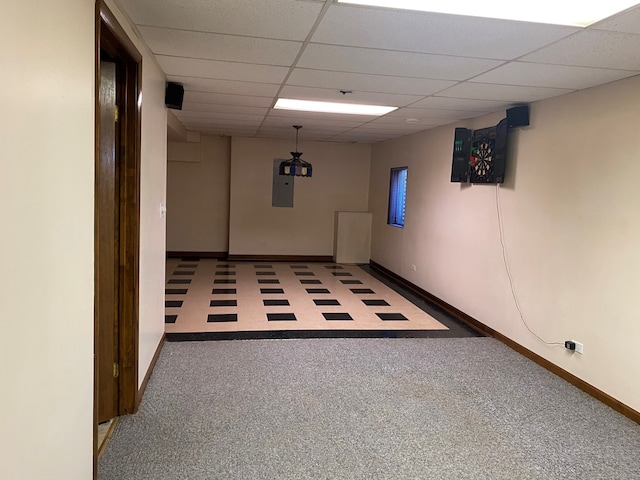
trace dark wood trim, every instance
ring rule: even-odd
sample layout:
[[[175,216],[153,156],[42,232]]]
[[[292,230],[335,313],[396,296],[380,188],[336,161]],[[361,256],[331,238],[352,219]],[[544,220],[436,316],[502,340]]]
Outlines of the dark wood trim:
[[[119,417],[115,417],[117,418],[112,419],[111,423],[109,426],[108,430],[104,439],[99,446],[97,456],[98,460],[100,459],[105,450],[112,435],[119,420]]]
[[[169,258],[207,258],[222,259],[226,259],[228,255],[228,252],[204,252],[182,251],[167,251],[166,255],[168,259]]]
[[[237,260],[238,261],[252,261],[297,262],[320,262],[324,263],[333,262],[333,256],[325,256],[317,255],[319,256],[307,255],[255,255],[249,254],[247,255],[228,255],[227,259],[231,261]]]
[[[98,14],[105,27],[112,33],[113,37],[127,52],[130,56],[132,61],[136,63],[142,63],[142,56],[132,41],[119,23],[115,16],[108,7],[102,0],[97,0],[96,5]],[[112,39],[108,38],[109,39],[102,39],[100,46],[109,48],[110,47],[119,49],[119,45],[115,44],[112,44]]]
[[[97,168],[100,154],[100,118],[99,103],[100,73],[100,48],[101,26],[102,25],[100,13],[101,1],[97,0],[95,4],[95,20],[94,59],[94,70],[95,74],[94,85],[94,168]],[[98,383],[97,378],[99,366],[98,359],[98,331],[99,327],[98,318],[95,301],[94,302],[94,344],[93,393],[93,461],[92,478],[96,480],[98,472],[99,449],[98,440]],[[95,257],[96,253],[95,240],[98,230],[97,222],[94,221],[94,292],[97,284],[98,273],[95,267]],[[94,179],[94,194],[97,190],[96,186],[97,178]]]
[[[147,386],[160,354],[166,340],[166,334],[163,333],[163,335],[157,347],[146,374],[137,392],[136,399],[136,412],[138,409],[141,401]]]
[[[487,336],[494,337],[497,332],[489,327],[430,293],[414,284],[374,261],[370,259],[370,267],[385,275],[406,288],[412,291],[427,301],[436,305],[459,320]]]
[[[140,178],[141,110],[137,102],[142,86],[142,56],[110,10],[102,1],[98,1],[100,20],[100,31],[98,53],[104,51],[122,66],[120,75],[125,87],[118,96],[118,104],[121,108],[119,126],[120,136],[119,157],[124,161],[120,168],[120,275],[119,346],[119,414],[135,413],[138,378],[138,362],[139,286]]]
[[[141,111],[138,101],[142,86],[142,56],[103,0],[97,0],[95,6],[95,70],[96,74],[95,99],[95,142],[96,162],[99,157],[100,120],[99,113],[99,103],[100,59],[103,52],[120,65],[119,79],[125,86],[119,94],[117,101],[120,108],[119,135],[119,157],[123,160],[119,168],[120,195],[119,268],[120,272],[118,336],[118,353],[119,375],[118,379],[119,399],[118,411],[120,415],[135,412],[137,407],[139,320],[139,289],[140,209],[141,121]],[[97,399],[98,395],[95,375],[98,357],[96,353],[94,363],[94,461],[93,477],[97,479]],[[97,326],[97,318],[93,323]]]
[[[640,424],[640,413],[606,393],[539,355],[524,347],[516,342],[456,308],[444,301],[372,260],[369,265],[374,269],[412,291],[427,301],[433,303],[458,319],[486,335],[494,338],[551,372],[635,422]]]

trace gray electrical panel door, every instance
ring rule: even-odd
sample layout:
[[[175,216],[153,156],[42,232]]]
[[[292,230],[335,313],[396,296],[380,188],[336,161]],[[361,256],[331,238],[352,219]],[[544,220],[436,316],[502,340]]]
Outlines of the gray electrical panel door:
[[[279,175],[279,166],[283,159],[273,159],[273,172],[272,195],[272,207],[293,207],[294,181],[294,176]]]

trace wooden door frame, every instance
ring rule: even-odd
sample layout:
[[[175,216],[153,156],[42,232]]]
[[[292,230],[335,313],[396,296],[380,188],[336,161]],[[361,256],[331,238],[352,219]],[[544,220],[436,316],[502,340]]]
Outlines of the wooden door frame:
[[[119,173],[120,192],[119,211],[120,218],[119,239],[119,276],[118,338],[119,371],[118,382],[118,415],[135,413],[138,407],[137,398],[138,387],[139,303],[140,201],[141,106],[139,100],[142,89],[142,56],[103,0],[96,0],[95,27],[95,156],[96,173],[100,155],[100,120],[99,91],[101,50],[105,52],[120,65],[120,73],[123,86],[117,97],[120,110],[117,128],[120,136],[120,144],[117,156],[120,160]],[[98,361],[97,316],[94,317],[94,479],[97,474],[97,387],[96,377]],[[93,241],[96,247],[97,238]]]

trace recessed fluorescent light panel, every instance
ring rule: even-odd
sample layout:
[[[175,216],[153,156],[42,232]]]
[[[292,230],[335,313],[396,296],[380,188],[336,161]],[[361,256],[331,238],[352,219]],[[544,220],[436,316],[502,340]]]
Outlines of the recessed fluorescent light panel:
[[[397,109],[399,107],[388,106],[368,105],[330,102],[301,100],[291,99],[279,98],[274,107],[276,109],[316,112],[346,114],[360,115],[381,116]]]
[[[339,3],[343,3],[440,13],[522,21],[540,23],[565,25],[585,27],[638,4],[638,0],[542,0],[534,1],[500,0],[486,0],[482,1],[474,0],[335,0]]]

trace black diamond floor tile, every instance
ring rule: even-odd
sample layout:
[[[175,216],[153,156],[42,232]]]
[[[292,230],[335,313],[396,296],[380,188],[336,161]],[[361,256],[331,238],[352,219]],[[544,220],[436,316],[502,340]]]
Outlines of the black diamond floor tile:
[[[293,273],[297,276],[314,276],[316,275],[312,272],[308,271],[296,271]]]
[[[362,281],[358,280],[340,280],[341,283],[347,285],[363,284]]]
[[[195,271],[174,271],[172,275],[191,276],[195,274]]]
[[[169,323],[171,324],[176,322],[178,315],[165,315],[165,323]]]
[[[183,301],[165,301],[165,307],[168,308],[177,308],[182,307]]]
[[[322,282],[320,280],[316,279],[301,279],[300,282],[301,284],[306,285],[318,284],[322,284]]]
[[[355,294],[372,294],[376,293],[372,290],[367,288],[351,288],[353,289],[349,289]]]
[[[326,269],[330,269],[334,270],[343,269],[343,267],[341,266],[336,266],[332,265],[330,266],[325,266]]]
[[[210,303],[210,307],[220,307],[237,306],[237,300],[211,300]]]
[[[191,283],[191,279],[170,279],[168,282],[168,284],[189,284]]]
[[[168,288],[170,289],[165,289],[165,294],[170,295],[183,295],[187,294],[188,289],[178,289]]]
[[[389,302],[388,304],[385,300],[377,299],[363,299],[362,301],[365,305],[370,306],[389,306]]]
[[[273,271],[256,271],[255,274],[259,276],[275,276],[277,272]]]
[[[237,293],[237,289],[233,288],[215,288],[212,290],[212,294],[235,294]]]
[[[209,323],[216,322],[237,322],[237,314],[209,314],[207,318],[207,322]]]
[[[290,268],[293,269],[307,269],[310,268],[306,265],[290,265]]]
[[[284,299],[267,299],[263,300],[263,305],[266,306],[289,306],[290,304],[288,300]]]
[[[258,264],[253,266],[255,267],[253,268],[258,269],[270,269],[274,267],[272,265]]]
[[[198,264],[179,264],[178,263],[177,268],[197,268]]]
[[[226,275],[231,276],[236,275],[236,271],[231,271],[219,270],[221,271],[216,271],[215,274],[217,276],[224,276]]]
[[[291,313],[267,313],[267,317],[268,321],[295,321],[297,320],[295,314]]]
[[[328,289],[324,288],[309,288],[305,290],[308,292],[306,293],[313,294],[327,294],[331,292]]]
[[[214,284],[236,284],[236,279],[230,279],[224,278],[226,279],[214,279]]]
[[[334,299],[315,299],[313,300],[316,306],[340,306],[340,304],[338,300]]]
[[[333,276],[339,277],[338,276],[342,277],[351,276],[352,276],[352,274],[348,272],[331,272]]]
[[[261,284],[278,284],[280,283],[278,279],[258,279],[258,283]]]
[[[322,314],[326,320],[353,320],[353,318],[347,313],[324,313]]]
[[[284,289],[280,288],[261,288],[260,290],[261,294],[282,294],[284,293]]]
[[[388,321],[406,321],[409,319],[400,313],[376,313],[376,314],[381,320]]]

